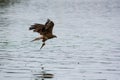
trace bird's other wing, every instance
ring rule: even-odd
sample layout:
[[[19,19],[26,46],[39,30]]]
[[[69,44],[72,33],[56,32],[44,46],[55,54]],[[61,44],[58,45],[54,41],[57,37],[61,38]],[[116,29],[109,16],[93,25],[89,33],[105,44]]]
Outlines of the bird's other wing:
[[[54,25],[53,21],[49,20],[48,20],[47,24],[45,26],[45,32],[46,36],[47,34],[52,35],[52,33]]]
[[[47,19],[47,23],[46,21],[45,26],[50,22],[50,19]]]

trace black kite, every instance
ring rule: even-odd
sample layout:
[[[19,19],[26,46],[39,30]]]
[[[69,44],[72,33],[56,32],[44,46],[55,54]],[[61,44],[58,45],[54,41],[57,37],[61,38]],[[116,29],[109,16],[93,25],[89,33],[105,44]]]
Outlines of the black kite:
[[[49,18],[45,24],[41,24],[35,23],[37,24],[31,25],[32,26],[28,29],[30,30],[34,30],[32,31],[40,33],[41,36],[37,38],[36,38],[33,40],[31,41],[34,41],[42,39],[43,44],[42,45],[40,49],[45,45],[45,41],[49,39],[56,38],[56,35],[53,35],[52,31],[53,31],[54,24],[53,21],[52,22]]]

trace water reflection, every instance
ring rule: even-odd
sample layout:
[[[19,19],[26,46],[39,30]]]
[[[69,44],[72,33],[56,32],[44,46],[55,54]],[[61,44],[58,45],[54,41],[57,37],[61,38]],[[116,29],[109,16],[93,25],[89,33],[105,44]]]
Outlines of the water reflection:
[[[0,0],[0,7],[8,6],[10,2],[10,0]]]
[[[21,1],[19,0],[0,0],[0,8],[2,8],[12,5],[16,3],[19,3]]]

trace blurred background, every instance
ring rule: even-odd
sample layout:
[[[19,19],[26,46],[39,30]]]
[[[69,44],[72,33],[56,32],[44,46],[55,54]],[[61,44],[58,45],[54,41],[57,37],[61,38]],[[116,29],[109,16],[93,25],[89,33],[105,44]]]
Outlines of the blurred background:
[[[120,0],[0,0],[0,80],[42,80],[37,74],[41,74],[41,63],[44,67],[46,72],[54,74],[54,78],[51,78],[51,80],[119,80],[120,70]],[[29,42],[40,35],[38,33],[34,33],[28,30],[31,24],[38,23],[44,24],[48,18],[52,20],[55,24],[53,33],[58,37],[55,39],[48,40],[45,47],[41,51],[39,46],[43,45],[41,41]],[[44,80],[49,80],[48,78]]]

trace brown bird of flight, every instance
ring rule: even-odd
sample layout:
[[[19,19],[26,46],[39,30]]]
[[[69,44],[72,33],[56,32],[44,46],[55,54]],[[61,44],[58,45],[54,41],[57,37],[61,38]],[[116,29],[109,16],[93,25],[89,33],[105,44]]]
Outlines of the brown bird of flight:
[[[36,38],[33,40],[32,41],[32,42],[38,40],[42,40],[43,43],[40,49],[45,45],[45,41],[49,39],[55,38],[58,36],[52,34],[54,33],[52,33],[54,25],[53,20],[52,22],[49,18],[45,24],[41,24],[35,23],[34,25],[30,25],[32,26],[28,29],[31,30],[33,30],[33,32],[37,32],[40,33],[41,36]]]

